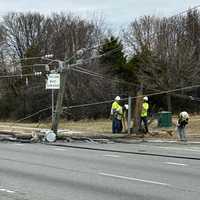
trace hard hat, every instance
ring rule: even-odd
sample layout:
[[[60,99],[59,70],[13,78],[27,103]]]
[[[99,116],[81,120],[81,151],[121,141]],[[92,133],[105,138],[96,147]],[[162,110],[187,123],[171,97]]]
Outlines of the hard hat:
[[[185,111],[184,111],[180,113],[180,117],[185,118],[183,119],[188,119],[189,118],[189,114]]]
[[[115,101],[120,101],[120,96],[116,96],[115,99]]]
[[[125,104],[124,106],[127,111],[128,109],[128,104]]]
[[[143,99],[144,101],[148,101],[148,97],[146,95]]]

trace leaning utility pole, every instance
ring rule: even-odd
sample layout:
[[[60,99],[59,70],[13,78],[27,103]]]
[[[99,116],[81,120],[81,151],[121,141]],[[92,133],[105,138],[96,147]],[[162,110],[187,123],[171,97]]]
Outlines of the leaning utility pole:
[[[143,84],[140,84],[140,87],[138,93],[137,91],[137,96],[135,104],[134,115],[133,129],[135,133],[136,131],[136,134],[139,130],[140,117],[142,102],[143,86]]]
[[[66,82],[67,76],[68,73],[67,73],[70,68],[76,66],[81,65],[86,62],[88,62],[88,59],[79,61],[79,63],[69,64],[77,60],[75,56],[73,56],[69,59],[64,61],[56,60],[52,60],[59,63],[60,81],[60,89],[58,93],[56,107],[55,111],[53,115],[52,126],[51,130],[56,134],[57,134],[58,126],[60,118],[60,115],[62,110],[62,106],[65,89]],[[89,59],[89,61],[94,59],[98,59],[107,54],[105,52],[105,54],[94,56]],[[82,54],[84,53],[82,52],[81,52]]]
[[[62,110],[63,96],[64,98],[65,87],[66,83],[67,75],[65,64],[65,62],[61,61],[59,61],[60,80],[60,89],[58,93],[56,106],[55,111],[53,115],[52,126],[52,128],[51,128],[55,134],[57,134],[58,126],[60,118],[60,115]]]

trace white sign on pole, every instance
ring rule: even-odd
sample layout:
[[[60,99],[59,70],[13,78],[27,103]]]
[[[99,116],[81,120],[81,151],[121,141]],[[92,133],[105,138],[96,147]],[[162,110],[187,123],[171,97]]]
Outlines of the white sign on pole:
[[[46,84],[46,89],[60,89],[60,74],[49,74],[48,77]]]

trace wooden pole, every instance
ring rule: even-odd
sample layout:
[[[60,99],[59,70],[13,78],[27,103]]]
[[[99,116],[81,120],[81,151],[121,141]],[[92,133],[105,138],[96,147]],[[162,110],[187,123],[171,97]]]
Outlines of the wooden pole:
[[[131,98],[129,95],[128,102],[128,134],[131,134]]]
[[[60,116],[62,109],[63,98],[64,96],[65,88],[67,76],[67,72],[65,72],[64,67],[64,62],[63,62],[59,64],[63,66],[60,66],[61,71],[60,74],[60,89],[58,93],[56,107],[53,117],[52,124],[52,129],[55,134],[57,134],[58,127],[60,118]]]
[[[140,87],[139,91],[137,92],[137,96],[135,104],[134,113],[133,129],[134,132],[138,133],[139,129],[140,121],[140,117],[142,102],[142,97],[141,97],[143,94],[143,84],[141,84]]]

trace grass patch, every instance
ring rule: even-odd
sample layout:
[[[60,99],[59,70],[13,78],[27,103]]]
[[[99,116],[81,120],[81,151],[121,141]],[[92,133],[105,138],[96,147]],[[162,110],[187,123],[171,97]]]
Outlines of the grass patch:
[[[89,134],[102,133],[111,133],[112,121],[109,119],[90,120],[72,121],[67,121],[63,119],[62,118],[59,125],[59,129],[63,129],[70,130],[74,132],[84,132]],[[1,129],[7,128],[19,130],[25,128],[43,128],[50,129],[51,127],[51,121],[45,121],[38,123],[15,123],[11,121],[9,122],[0,122],[0,125]],[[190,117],[189,123],[187,127],[187,133],[189,134],[193,134],[200,135],[200,115],[194,115]],[[150,126],[150,131],[152,126],[152,129],[157,128],[157,124],[155,120]],[[176,124],[177,119],[174,115],[173,119],[173,123]],[[174,126],[171,128],[175,130],[175,127]]]

